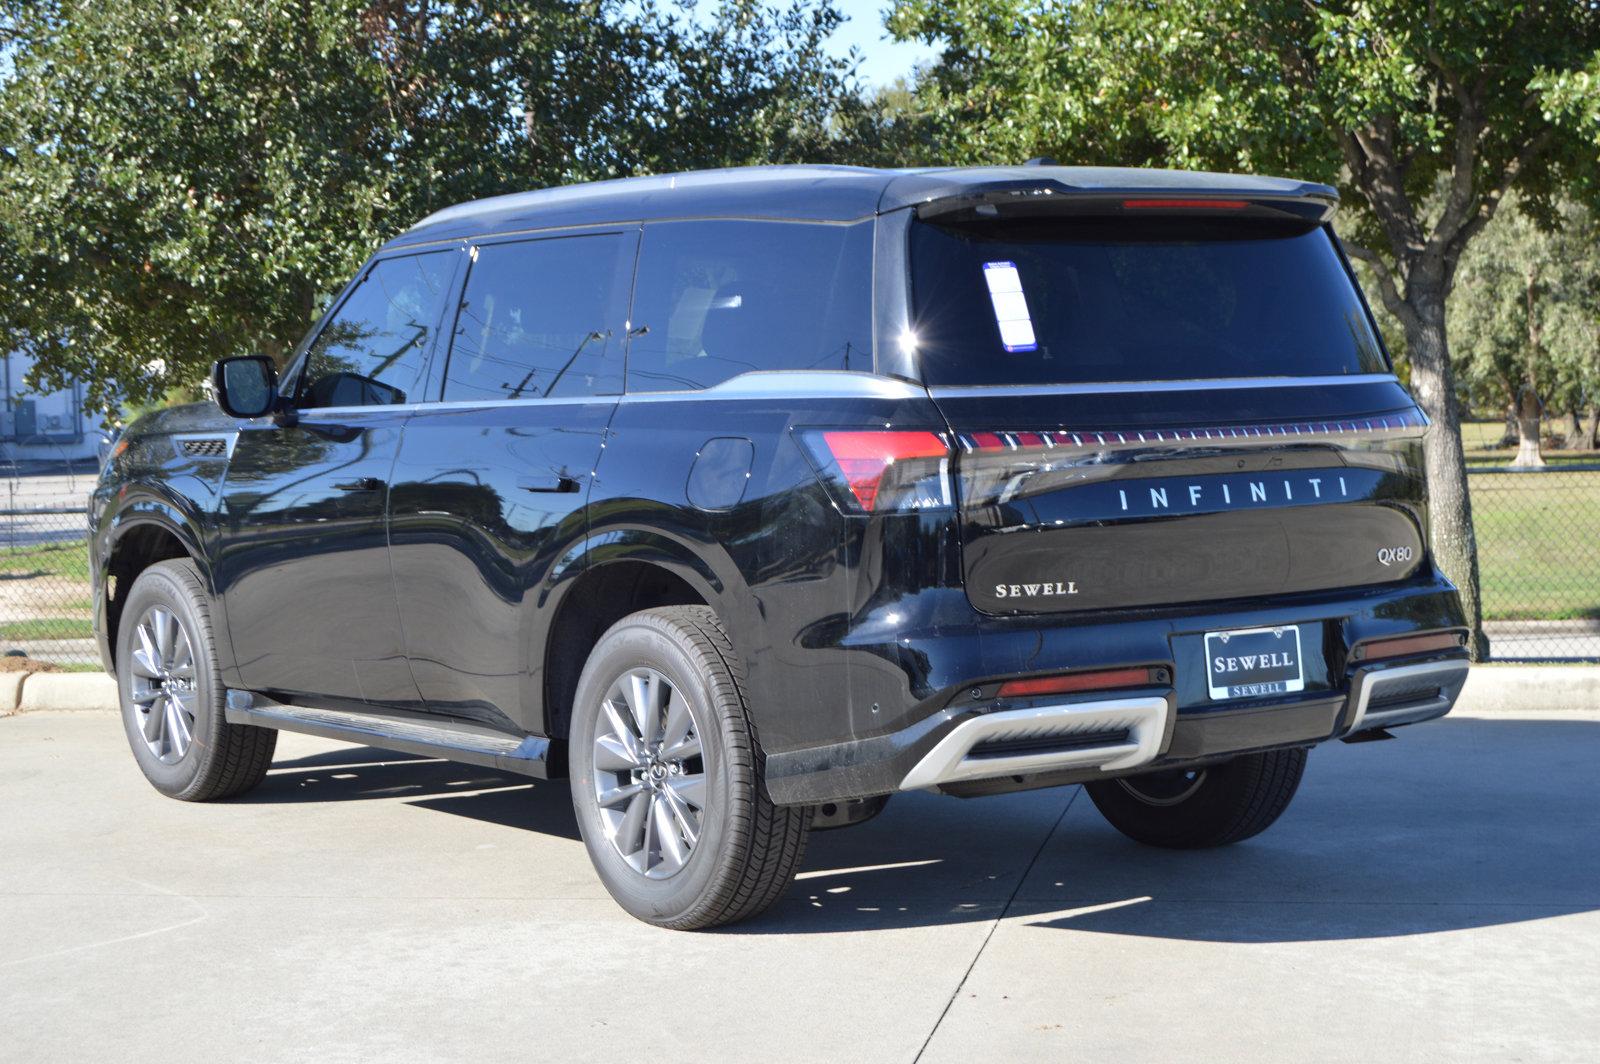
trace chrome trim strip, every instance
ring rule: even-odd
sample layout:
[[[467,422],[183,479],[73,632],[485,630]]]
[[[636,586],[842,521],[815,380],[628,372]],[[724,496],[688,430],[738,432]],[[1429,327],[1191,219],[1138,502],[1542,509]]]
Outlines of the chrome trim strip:
[[[707,389],[628,393],[619,398],[624,403],[672,401],[688,399],[709,400],[794,398],[860,398],[898,400],[927,399],[928,393],[924,386],[900,379],[862,371],[836,370],[765,370],[738,374]]]
[[[1109,771],[1133,768],[1151,761],[1158,755],[1170,711],[1168,699],[1155,696],[1139,696],[999,711],[969,718],[952,730],[910,770],[901,782],[900,790],[916,790],[959,781],[1025,774],[1076,767],[1097,767]],[[1070,736],[1122,728],[1130,732],[1127,741],[1105,746],[969,759],[972,749],[986,740],[1001,738]]]
[[[1318,387],[1389,382],[1399,383],[1392,373],[1359,374],[1298,377],[1203,378],[1187,380],[1140,381],[1042,385],[930,386],[929,391],[933,398],[974,398],[1008,396],[1094,394],[1200,391],[1294,387]]]
[[[1375,668],[1362,676],[1352,723],[1346,734],[1351,734],[1397,722],[1407,723],[1444,715],[1453,707],[1465,683],[1470,664],[1461,658],[1408,665]],[[1435,676],[1439,677],[1440,694],[1432,698],[1370,713],[1369,704],[1383,688]]]

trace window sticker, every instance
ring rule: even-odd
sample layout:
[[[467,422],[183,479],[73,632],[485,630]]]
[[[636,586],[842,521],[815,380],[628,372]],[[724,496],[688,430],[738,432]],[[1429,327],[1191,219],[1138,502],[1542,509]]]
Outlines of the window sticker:
[[[1018,269],[1012,261],[984,262],[984,274],[1004,350],[1010,353],[1037,351],[1037,343]]]

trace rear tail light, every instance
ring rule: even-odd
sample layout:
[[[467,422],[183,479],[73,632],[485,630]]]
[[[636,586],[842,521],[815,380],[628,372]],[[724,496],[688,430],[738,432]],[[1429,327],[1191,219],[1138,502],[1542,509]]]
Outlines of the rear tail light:
[[[1212,210],[1245,210],[1249,205],[1248,201],[1219,199],[1171,199],[1144,198],[1124,200],[1122,206],[1126,209]]]
[[[1072,673],[1007,681],[1000,686],[998,693],[999,698],[1018,698],[1148,686],[1166,683],[1166,670],[1139,667]]]
[[[1461,633],[1444,632],[1398,637],[1373,641],[1359,645],[1352,651],[1352,657],[1358,661],[1370,661],[1461,648],[1465,642],[1465,638]]]
[[[801,433],[801,439],[842,506],[853,512],[874,513],[950,508],[954,502],[950,481],[950,449],[942,436],[931,431],[887,430],[818,430]]]

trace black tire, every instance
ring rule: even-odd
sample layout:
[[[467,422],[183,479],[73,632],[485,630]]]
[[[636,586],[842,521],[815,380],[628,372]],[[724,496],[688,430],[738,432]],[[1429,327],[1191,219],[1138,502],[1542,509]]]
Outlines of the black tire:
[[[118,688],[123,724],[136,761],[149,782],[161,793],[184,801],[206,801],[239,795],[259,784],[269,768],[277,738],[277,730],[227,723],[224,711],[225,690],[218,669],[208,596],[195,565],[186,559],[163,561],[143,571],[129,590],[120,615],[116,652]],[[184,709],[193,708],[193,723],[187,723],[189,738],[181,754],[170,741],[160,753],[145,736],[149,724],[165,738],[170,717],[160,723],[151,719],[152,712],[164,712],[168,703],[159,697],[151,701],[147,692],[152,682],[142,674],[151,671],[135,659],[140,625],[156,609],[174,617],[191,651],[189,676],[178,677],[176,695]],[[142,700],[135,702],[135,684],[141,688]]]
[[[681,930],[703,929],[746,919],[767,909],[782,896],[800,863],[812,814],[810,808],[773,806],[763,784],[764,760],[746,701],[743,669],[720,622],[708,607],[679,606],[643,611],[622,619],[603,636],[587,659],[576,692],[569,738],[570,781],[579,828],[598,875],[613,898],[631,914],[654,925]],[[606,741],[618,733],[605,705],[628,677],[642,671],[656,673],[671,686],[659,717],[669,718],[666,706],[681,695],[694,717],[693,742],[702,753],[690,759],[688,778],[700,778],[697,832],[693,842],[675,830],[673,849],[689,848],[681,863],[668,862],[665,845],[654,855],[649,832],[624,856],[623,827],[639,795],[601,807],[600,790],[614,780],[630,788],[635,770],[604,765],[597,771],[596,734]],[[665,758],[665,725],[657,729],[658,757]],[[654,813],[653,799],[639,820],[649,822]],[[636,719],[627,717],[626,726],[641,733]],[[662,800],[670,824],[671,803]],[[607,816],[620,818],[608,827]]]
[[[1289,805],[1299,786],[1308,756],[1304,748],[1245,755],[1187,772],[1176,770],[1086,784],[1090,798],[1108,822],[1128,837],[1151,846],[1180,849],[1220,847],[1253,837],[1272,825]]]

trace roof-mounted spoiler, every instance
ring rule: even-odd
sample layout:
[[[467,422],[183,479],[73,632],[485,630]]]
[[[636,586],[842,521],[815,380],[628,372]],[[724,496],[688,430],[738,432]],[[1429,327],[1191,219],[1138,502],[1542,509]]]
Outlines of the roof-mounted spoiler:
[[[919,219],[966,222],[985,218],[1084,215],[1192,215],[1224,213],[1234,217],[1295,222],[1312,227],[1330,221],[1339,203],[1337,190],[1323,184],[1303,183],[1291,190],[1275,191],[1229,188],[1144,188],[1116,189],[1076,187],[1055,179],[1011,180],[953,187],[947,194],[934,193],[913,206]]]

